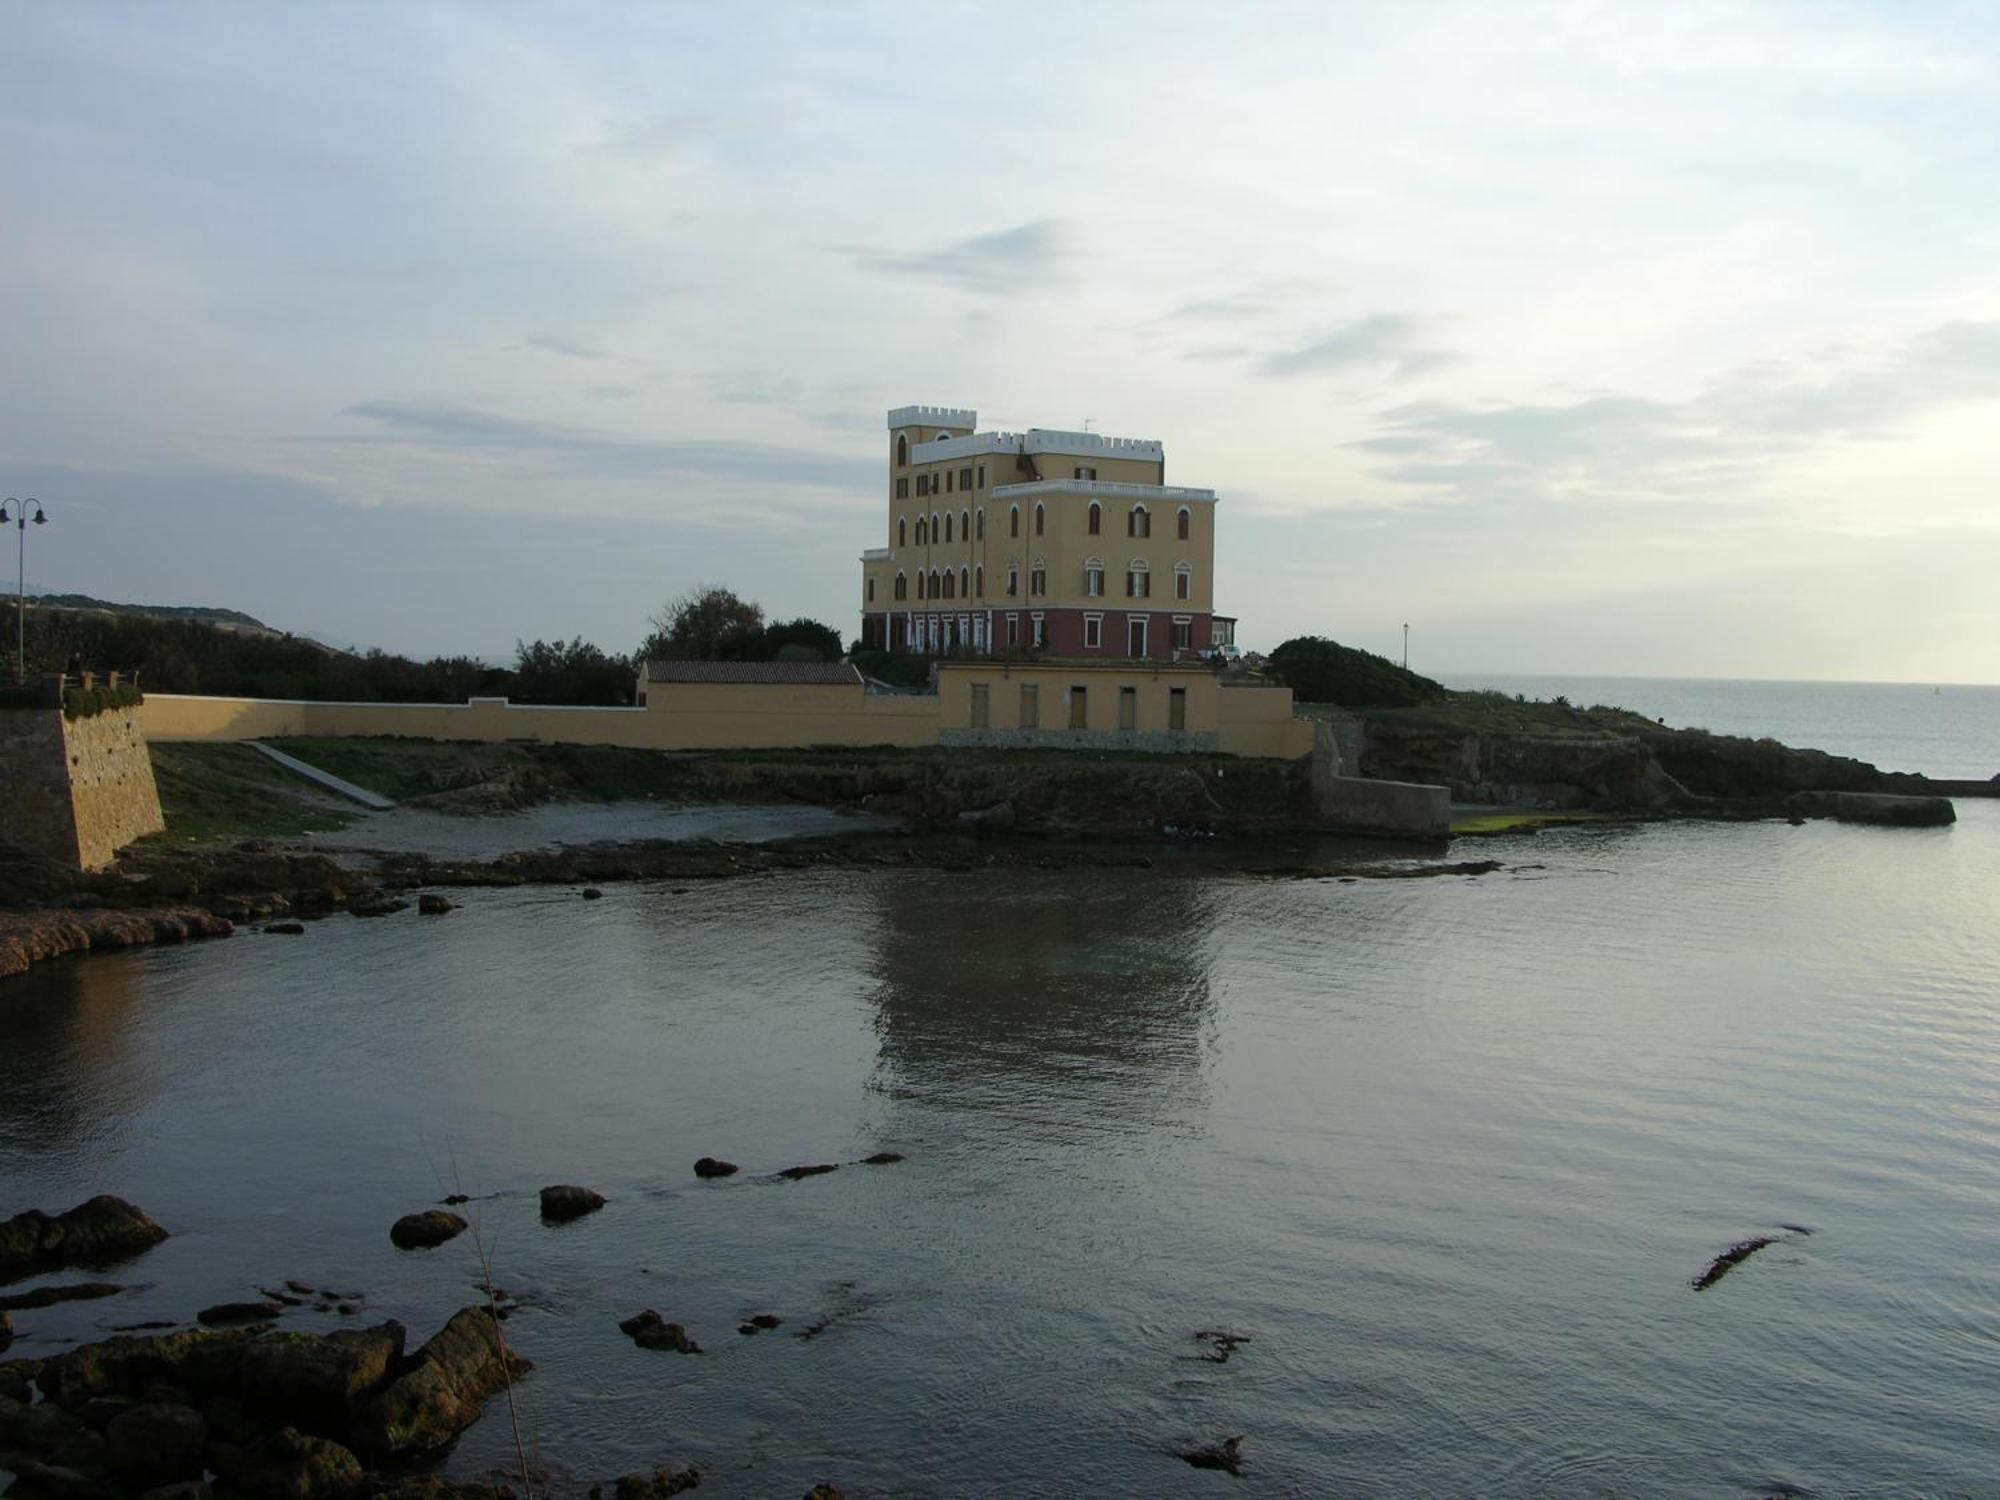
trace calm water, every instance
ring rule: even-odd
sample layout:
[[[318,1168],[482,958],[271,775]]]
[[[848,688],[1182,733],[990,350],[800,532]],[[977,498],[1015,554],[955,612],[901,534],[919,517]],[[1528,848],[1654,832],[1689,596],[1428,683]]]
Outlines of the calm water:
[[[1568,831],[1481,846],[1534,868],[1473,880],[1273,883],[1171,867],[1129,874],[813,873],[687,888],[623,886],[588,904],[561,890],[471,891],[450,918],[328,919],[302,939],[259,936],[54,965],[0,992],[0,1212],[116,1190],[149,1207],[176,1236],[126,1270],[126,1297],[21,1315],[23,1354],[139,1318],[178,1317],[288,1276],[367,1292],[367,1311],[429,1333],[478,1278],[470,1240],[416,1255],[390,1248],[388,1223],[459,1185],[474,1193],[499,1281],[532,1297],[509,1328],[540,1369],[520,1390],[535,1449],[562,1484],[687,1460],[709,1472],[701,1494],[793,1497],[823,1478],[856,1495],[1906,1495],[2000,1491],[2000,943],[2000,803],[1966,803],[1947,831],[1755,824]],[[1687,1281],[1722,1247],[1786,1221],[1814,1229],[1697,1295]],[[647,1305],[688,1324],[709,1352],[697,1359],[633,1349],[614,1323]],[[534,1187],[582,1181],[612,1198],[604,1212],[561,1230],[537,1222]],[[850,1161],[885,1147],[909,1160],[782,1185],[748,1178],[795,1162]],[[1243,1478],[1189,1470],[1175,1449],[1244,1433]],[[502,1460],[507,1425],[494,1409],[451,1460],[465,1474]],[[1193,1362],[1199,1329],[1250,1336],[1228,1364]],[[744,1163],[745,1177],[701,1185],[687,1165],[706,1152]],[[760,1310],[788,1321],[753,1339],[732,1330]]]
[[[1564,696],[1578,705],[1604,704],[1629,708],[1679,727],[1702,727],[1719,734],[1777,738],[1787,744],[1856,757],[1890,771],[1912,772],[1948,779],[1985,779],[2000,773],[2000,686],[1848,683],[1562,676],[1506,676],[1446,674],[1441,680],[1454,689],[1488,689],[1542,699]]]

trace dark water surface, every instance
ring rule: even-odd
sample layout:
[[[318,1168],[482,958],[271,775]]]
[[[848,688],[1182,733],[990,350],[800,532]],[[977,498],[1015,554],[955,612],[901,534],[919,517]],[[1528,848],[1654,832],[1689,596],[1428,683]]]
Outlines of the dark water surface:
[[[449,918],[329,919],[301,938],[256,936],[56,964],[0,992],[0,1213],[116,1190],[149,1208],[176,1236],[123,1271],[128,1296],[21,1315],[23,1355],[139,1318],[178,1317],[290,1276],[367,1293],[366,1318],[401,1317],[423,1338],[479,1279],[470,1236],[435,1252],[395,1252],[387,1225],[454,1188],[499,1195],[474,1204],[501,1284],[531,1295],[509,1332],[540,1368],[519,1390],[533,1446],[559,1488],[668,1460],[704,1467],[703,1494],[793,1496],[824,1478],[857,1495],[1810,1495],[2000,1493],[2000,943],[2000,805],[1963,803],[1952,830],[1690,825],[1558,832],[1479,848],[1540,867],[1471,880],[1270,882],[1189,872],[819,873],[673,889],[469,891]],[[614,1324],[647,1305],[692,1328],[702,1357],[636,1351]],[[1717,1251],[1787,1221],[1811,1227],[1697,1295],[1687,1283]],[[610,1206],[565,1229],[539,1224],[532,1190],[558,1180],[597,1187]],[[781,1185],[754,1174],[887,1148],[909,1160]],[[504,1460],[507,1426],[497,1402],[451,1460],[465,1474]],[[1186,1468],[1175,1449],[1245,1434],[1242,1479]],[[1205,1328],[1249,1336],[1226,1365],[1195,1360]],[[743,1177],[703,1185],[688,1170],[702,1153],[742,1162]],[[735,1324],[765,1310],[786,1326],[748,1339]]]

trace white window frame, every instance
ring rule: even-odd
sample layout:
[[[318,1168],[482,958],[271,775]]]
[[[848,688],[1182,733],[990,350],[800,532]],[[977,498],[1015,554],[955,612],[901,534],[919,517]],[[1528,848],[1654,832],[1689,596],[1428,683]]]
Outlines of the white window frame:
[[[1083,644],[1085,649],[1102,650],[1102,626],[1104,617],[1102,613],[1086,613],[1083,617]]]

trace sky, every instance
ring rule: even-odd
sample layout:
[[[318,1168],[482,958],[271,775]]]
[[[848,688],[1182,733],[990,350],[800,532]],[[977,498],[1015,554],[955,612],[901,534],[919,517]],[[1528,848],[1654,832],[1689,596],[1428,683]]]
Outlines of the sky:
[[[860,550],[885,541],[886,408],[916,402],[977,408],[982,428],[1077,427],[1166,443],[1169,480],[1219,492],[1216,602],[1252,649],[1314,632],[1410,660],[1425,670],[2000,683],[2000,14],[1989,4],[1113,4],[508,4],[11,0],[0,23],[0,493],[41,498],[52,521],[29,536],[28,589],[228,607],[337,643],[507,658],[517,640],[578,636],[630,651],[665,600],[705,581],[857,634]]]

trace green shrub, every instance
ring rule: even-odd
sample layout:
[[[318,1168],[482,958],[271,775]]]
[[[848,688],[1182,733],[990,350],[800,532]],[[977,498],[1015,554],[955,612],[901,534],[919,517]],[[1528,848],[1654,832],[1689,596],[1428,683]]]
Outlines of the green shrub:
[[[63,693],[63,711],[66,718],[72,721],[92,717],[109,710],[139,706],[143,701],[142,691],[135,684],[122,684],[116,687],[103,686],[68,688]]]
[[[1404,669],[1382,657],[1317,636],[1303,636],[1286,641],[1269,654],[1267,669],[1292,689],[1299,702],[1333,704],[1345,707],[1408,707],[1444,698],[1447,692],[1441,684]]]

